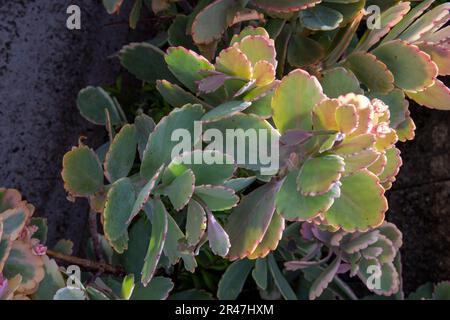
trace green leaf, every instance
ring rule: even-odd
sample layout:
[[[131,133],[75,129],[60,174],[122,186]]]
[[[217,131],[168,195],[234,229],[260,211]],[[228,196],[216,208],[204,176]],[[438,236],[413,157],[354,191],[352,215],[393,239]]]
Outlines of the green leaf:
[[[193,262],[195,265],[195,259],[192,254],[188,253],[183,253],[178,249],[180,240],[184,240],[185,236],[181,230],[176,222],[171,215],[168,215],[168,228],[163,250],[165,255],[169,260],[170,265],[173,265],[177,263],[181,257],[185,262],[186,266],[186,260],[190,264],[190,260],[194,260]],[[190,269],[187,266],[186,269]]]
[[[135,124],[136,131],[136,135],[138,147],[139,154],[141,159],[143,158],[143,154],[148,141],[150,135],[153,131],[156,125],[153,119],[147,115],[143,113],[137,116],[136,115],[134,126]]]
[[[206,122],[214,122],[226,118],[230,117],[238,113],[243,111],[251,106],[251,102],[241,101],[230,101],[220,105],[209,111],[202,117],[201,121]]]
[[[191,289],[187,290],[186,290],[172,294],[169,298],[169,300],[214,300],[211,293],[207,292],[203,290]]]
[[[197,245],[201,239],[205,232],[207,225],[207,219],[206,214],[202,206],[196,201],[191,199],[188,205],[186,223],[186,236],[188,245],[193,246]]]
[[[409,91],[420,91],[432,85],[438,73],[437,66],[433,63],[428,55],[423,52],[417,47],[401,40],[394,40],[376,48],[372,53],[387,66],[394,76],[394,81],[396,86]],[[410,68],[410,66],[414,66],[414,68]]]
[[[283,78],[278,87],[276,88],[272,102],[273,114],[273,119],[278,129],[282,133],[289,129],[295,129],[312,130],[312,109],[316,104],[325,98],[320,84],[315,77],[300,69],[293,71]]]
[[[168,29],[168,41],[171,46],[181,46],[191,50],[197,50],[191,38],[186,36],[189,32],[188,27],[189,17],[182,15],[177,15]]]
[[[230,260],[241,259],[253,253],[261,241],[262,241],[272,219],[275,208],[275,196],[280,186],[280,182],[272,182],[264,185],[255,190],[243,198],[240,203],[231,213],[228,219],[228,223],[225,229],[230,237],[231,247],[228,255]]]
[[[86,146],[73,147],[72,150],[65,154],[63,160],[63,164],[62,177],[64,181],[64,187],[69,193],[75,196],[89,196],[94,194],[102,188],[103,184],[103,171],[99,160],[94,151]]]
[[[216,0],[204,8],[195,18],[192,25],[192,36],[196,45],[203,45],[211,43],[217,40],[220,40],[227,27],[231,25],[235,14],[239,8],[235,0]]]
[[[233,46],[226,49],[222,50],[216,60],[215,66],[217,71],[224,73],[224,74],[237,77],[242,78],[248,81],[252,78],[252,72],[253,72],[251,63],[245,54],[235,46]]]
[[[35,226],[39,229],[33,234],[33,238],[35,238],[39,240],[41,244],[45,244],[47,241],[48,227],[48,223],[46,218],[36,217],[30,219],[29,225],[31,226]],[[0,215],[0,219],[1,221],[1,217]]]
[[[61,253],[69,256],[73,254],[73,250],[74,244],[71,240],[64,239],[60,239],[55,245],[53,248],[53,251]]]
[[[265,257],[270,252],[276,250],[278,244],[282,237],[283,232],[285,228],[285,220],[276,211],[273,216],[271,221],[262,241],[258,244],[257,248],[253,251],[251,255],[248,256],[248,259],[256,259]]]
[[[309,293],[309,300],[313,300],[319,297],[333,280],[337,272],[341,262],[341,258],[340,253],[329,266],[328,265],[322,273],[315,280],[312,284]]]
[[[200,73],[203,71],[214,70],[214,67],[208,60],[194,52],[181,47],[170,47],[167,51],[165,58],[165,60],[170,70],[180,82],[187,87],[190,91],[195,92],[197,91],[197,86],[196,82],[204,78],[204,76]]]
[[[288,282],[280,270],[275,259],[271,253],[268,257],[268,261],[269,269],[272,275],[276,285],[284,299],[287,300],[297,300],[297,298],[294,292],[290,286]]]
[[[121,297],[126,300],[130,300],[131,297],[133,293],[135,286],[135,282],[134,284],[135,279],[134,278],[134,274],[130,274],[125,277],[124,278],[122,282],[121,293],[122,294]]]
[[[172,82],[177,82],[176,80],[169,70],[164,59],[164,52],[155,46],[144,42],[142,43],[133,43],[123,47],[119,53],[119,56],[122,66],[139,79],[153,84],[156,80],[161,80],[163,79]]]
[[[233,262],[227,269],[219,282],[217,295],[220,300],[233,300],[237,298],[242,290],[246,280],[250,272],[254,265],[252,261],[246,259]]]
[[[108,94],[100,87],[96,87],[88,86],[80,91],[77,98],[77,106],[82,116],[89,121],[95,124],[102,125],[106,125],[107,122],[105,109],[108,111],[112,124],[116,125],[122,122],[121,121],[118,111],[114,102]]]
[[[267,259],[265,258],[260,258],[255,261],[255,266],[252,272],[252,276],[259,288],[266,290],[268,281],[268,266]]]
[[[394,89],[394,76],[384,63],[377,59],[373,54],[361,52],[357,52],[349,56],[346,61],[345,66],[351,70],[356,76],[370,91],[386,94]]]
[[[234,160],[230,156],[215,150],[195,150],[186,152],[181,155],[174,158],[165,171],[163,177],[163,183],[168,184],[187,170],[191,169],[195,176],[195,181],[197,185],[211,184],[216,185],[222,184],[226,180],[231,178],[235,170]]]
[[[379,288],[367,288],[374,292],[379,295],[389,296],[395,293],[399,290],[399,278],[398,273],[392,263],[386,263],[381,265],[375,260],[368,260],[362,259],[359,266],[358,277],[366,284],[372,284],[369,278],[375,274],[374,272],[370,273],[371,269],[368,267],[380,267]]]
[[[30,213],[25,204],[21,204],[15,208],[6,210],[0,214],[0,222],[2,226],[2,230],[1,234],[0,239],[8,239],[12,241],[16,240],[19,236],[25,225],[30,217]]]
[[[435,62],[438,67],[439,75],[450,75],[450,48],[447,48],[443,45],[434,44],[428,43],[422,43],[418,45],[420,49],[430,55],[431,59]]]
[[[164,188],[164,194],[168,196],[175,210],[179,211],[185,207],[191,198],[194,192],[195,186],[195,178],[194,173],[189,168],[180,175],[174,179],[172,183],[168,186]]]
[[[265,61],[269,63],[275,67],[277,66],[275,45],[273,41],[265,36],[255,35],[251,35],[244,38],[239,42],[235,44],[238,49],[244,53],[251,63],[255,71],[257,67],[257,63],[261,61]]]
[[[377,98],[383,101],[389,108],[390,117],[389,120],[390,127],[397,128],[399,124],[405,121],[408,110],[408,102],[405,98],[405,95],[403,91],[399,89],[395,89],[386,95],[379,94],[377,93],[372,95],[372,97]]]
[[[345,163],[342,157],[335,155],[326,155],[308,159],[301,168],[297,180],[298,191],[303,195],[308,196],[313,196],[322,195],[330,191],[333,187],[335,183],[339,181],[345,169]]]
[[[127,222],[131,214],[136,197],[133,185],[129,178],[121,178],[112,185],[107,194],[104,212],[103,213],[103,222],[105,235],[113,248],[118,252],[121,253],[127,248],[128,237],[127,226]]]
[[[361,88],[358,80],[352,72],[346,69],[341,67],[336,68],[327,70],[323,72],[323,76],[321,80],[321,84],[323,88],[324,93],[330,98],[337,98],[348,93],[363,94],[363,90]]]
[[[232,179],[225,181],[223,185],[228,188],[230,188],[237,192],[241,191],[245,189],[253,183],[256,179],[256,177],[249,177],[247,178],[238,178]]]
[[[448,281],[442,281],[435,286],[435,289],[433,295],[433,299],[436,300],[450,300],[450,282]]]
[[[141,11],[142,7],[142,0],[136,0],[134,4],[130,13],[129,23],[130,27],[130,28],[135,29],[140,18]]]
[[[322,45],[318,42],[300,33],[296,33],[291,36],[288,48],[287,57],[289,64],[295,67],[302,67],[315,64],[325,57],[325,50]],[[304,50],[304,48],[308,48],[308,50]]]
[[[139,283],[136,285],[132,295],[130,299],[133,300],[164,300],[168,297],[171,290],[173,289],[174,285],[170,278],[163,277],[154,277],[151,281],[146,287]]]
[[[284,219],[291,221],[303,221],[311,219],[328,210],[334,202],[334,199],[340,196],[340,190],[338,185],[334,186],[328,193],[320,196],[302,196],[297,190],[296,179],[298,175],[298,171],[293,171],[288,174],[276,196],[276,210]]]
[[[52,300],[57,291],[65,286],[66,284],[57,264],[54,259],[50,259],[46,256],[42,257],[44,263],[45,273],[44,279],[39,283],[38,290],[31,297],[35,300]]]
[[[450,110],[450,89],[440,80],[436,79],[434,85],[431,86],[422,91],[416,93],[407,91],[407,96],[415,101],[419,104],[432,109],[443,110]]]
[[[229,236],[228,235],[223,228],[217,221],[212,213],[208,212],[208,227],[207,229],[209,244],[214,254],[224,257],[228,254],[230,246]]]
[[[325,6],[317,5],[313,7],[306,10],[302,11],[301,16],[301,20],[305,28],[312,30],[319,31],[327,31],[336,29],[340,24],[343,20],[343,16],[340,12]]]
[[[136,200],[134,203],[132,211],[128,220],[127,219],[127,224],[130,224],[134,217],[141,211],[144,206],[148,201],[151,193],[155,188],[159,181],[161,173],[164,167],[163,164],[157,171],[153,177],[147,182],[139,192],[137,196]]]
[[[380,225],[384,219],[384,215],[388,208],[387,201],[384,195],[384,190],[381,186],[377,177],[368,171],[364,169],[352,175],[342,178],[341,195],[334,203],[331,207],[325,214],[325,218],[329,224],[335,227],[339,227],[348,232],[354,232],[355,230],[364,231],[372,227]]]
[[[321,2],[321,0],[281,0],[276,1],[270,0],[253,0],[252,3],[258,7],[265,10],[269,11],[280,12],[285,13],[298,11],[303,10],[316,4]]]
[[[106,157],[104,165],[105,171],[105,175],[111,183],[112,183],[123,177],[126,177],[130,171],[133,165],[135,159],[137,142],[136,129],[134,125],[126,124],[114,138]]]
[[[208,207],[212,211],[222,211],[230,209],[234,207],[239,201],[239,196],[235,195],[234,190],[222,186],[202,185],[195,188],[195,195],[201,199]]]
[[[205,124],[203,127],[205,131],[209,129],[218,129],[224,137],[228,137],[231,142],[225,141],[229,139],[221,139],[222,141],[215,141],[207,147],[212,149],[213,145],[216,150],[225,150],[227,154],[232,155],[236,164],[247,169],[256,171],[259,170],[263,171],[267,170],[271,173],[273,170],[268,163],[262,161],[262,156],[269,156],[264,154],[261,150],[272,150],[271,145],[278,142],[279,133],[266,121],[254,115],[239,113],[231,117],[213,123]]]
[[[189,143],[189,151],[198,137],[193,137],[194,133],[194,121],[199,120],[203,114],[203,108],[199,105],[187,105],[180,109],[175,109],[167,116],[160,121],[150,136],[144,155],[141,166],[140,173],[142,178],[150,179],[162,164],[167,164],[171,161],[171,157],[173,149],[180,144],[178,141],[172,141],[172,135],[176,129],[184,129],[188,131],[192,139],[189,141],[182,141],[182,143]]]
[[[168,227],[168,222],[167,218],[168,214],[161,200],[152,200],[149,204],[152,209],[152,232],[144,262],[142,273],[141,281],[144,286],[148,285],[152,279],[163,249]],[[134,294],[139,295],[139,290],[140,286],[136,286]]]
[[[186,91],[177,85],[169,82],[165,80],[157,80],[156,85],[157,90],[163,97],[165,101],[174,107],[181,107],[188,103],[195,104],[200,104],[206,107],[208,106],[207,104],[190,93]]]
[[[87,298],[85,293],[82,289],[74,287],[66,287],[58,290],[54,296],[53,300],[86,300]]]

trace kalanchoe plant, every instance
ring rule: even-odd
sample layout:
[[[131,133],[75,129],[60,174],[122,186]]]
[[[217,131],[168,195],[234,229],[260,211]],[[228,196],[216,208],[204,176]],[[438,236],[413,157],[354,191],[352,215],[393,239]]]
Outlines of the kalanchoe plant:
[[[166,298],[174,283],[160,274],[171,275],[181,260],[186,270],[195,272],[198,254],[208,246],[214,254],[232,261],[219,284],[217,296],[222,299],[238,297],[250,272],[264,298],[282,297],[291,300],[304,296],[305,288],[292,288],[278,264],[284,261],[286,269],[309,284],[306,297],[313,299],[322,295],[353,299],[357,297],[337,275],[349,271],[367,284],[370,265],[381,269],[381,287],[369,288],[377,294],[389,296],[396,294],[402,299],[398,251],[401,244],[401,233],[393,225],[384,221],[388,207],[385,192],[392,185],[402,163],[396,142],[413,136],[413,124],[409,117],[404,93],[413,98],[438,83],[436,63],[416,46],[397,36],[377,46],[378,41],[392,28],[393,22],[382,28],[383,32],[369,31],[355,48],[349,47],[363,16],[361,8],[346,22],[317,1],[290,1],[284,2],[219,0],[207,5],[193,16],[191,35],[203,54],[212,55],[230,22],[223,22],[224,13],[250,4],[285,20],[274,37],[278,39],[285,27],[291,32],[283,48],[291,48],[292,28],[308,29],[304,37],[340,28],[329,45],[330,52],[322,59],[293,70],[285,64],[287,52],[276,48],[277,44],[263,27],[245,27],[224,46],[212,62],[194,50],[179,46],[169,47],[165,52],[148,43],[133,43],[123,48],[119,54],[122,65],[141,80],[154,84],[166,102],[175,108],[157,124],[141,110],[130,124],[118,102],[100,88],[88,87],[80,92],[77,103],[82,115],[93,123],[106,126],[110,141],[94,151],[81,142],[64,156],[62,176],[70,198],[84,197],[89,200],[92,212],[100,213],[104,234],[103,250],[109,251],[110,262],[119,261],[129,275],[125,279],[101,280],[108,285],[96,287],[104,293],[122,285],[129,294],[113,294],[110,298],[131,297],[131,292],[142,292],[141,298]],[[268,175],[259,175],[264,166],[253,146],[246,146],[245,157],[259,159],[256,163],[240,163],[236,153],[225,154],[227,148],[215,141],[215,148],[201,144],[212,140],[202,135],[209,128],[225,134],[228,129],[262,129],[270,133],[267,140],[258,137],[255,145],[279,143],[280,167]],[[190,134],[190,142],[174,159],[171,152],[180,145],[171,136],[177,129]],[[337,16],[339,22],[316,31],[316,12]],[[423,9],[416,7],[400,34],[412,29]],[[192,164],[197,159],[211,158],[223,160],[212,164]],[[411,60],[418,66],[408,78],[403,72]],[[222,22],[220,28],[206,28],[205,24]],[[276,69],[289,73],[277,81]],[[421,17],[418,24],[427,24],[428,18]],[[442,6],[425,13],[442,12]],[[448,109],[447,102],[437,108]],[[438,23],[432,33],[443,27]],[[200,132],[195,123],[202,123]]]

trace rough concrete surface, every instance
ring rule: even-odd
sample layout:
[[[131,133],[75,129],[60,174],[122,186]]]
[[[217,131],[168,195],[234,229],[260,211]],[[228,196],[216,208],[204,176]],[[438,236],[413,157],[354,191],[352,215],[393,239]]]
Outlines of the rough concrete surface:
[[[104,138],[102,129],[87,124],[79,115],[75,105],[75,99],[79,90],[88,85],[111,83],[119,72],[118,60],[109,58],[123,45],[135,40],[145,40],[144,36],[131,32],[126,24],[117,22],[127,18],[109,17],[98,1],[86,0],[73,1],[53,0],[0,0],[0,186],[19,189],[27,199],[37,206],[37,214],[49,218],[50,244],[59,238],[70,238],[78,246],[86,230],[87,204],[82,200],[72,203],[67,201],[60,177],[62,157],[77,141],[80,134],[87,135],[89,144],[95,145]],[[386,218],[398,224],[404,235],[403,259],[404,263],[405,288],[409,291],[426,281],[436,281],[450,278],[450,205],[450,113],[413,106],[412,111],[418,127],[416,140],[401,145],[404,164],[397,182],[389,193],[390,211]],[[82,30],[70,31],[65,27],[66,9],[69,4],[78,4],[82,10]]]
[[[120,70],[117,59],[107,58],[131,40],[130,31],[127,24],[115,22],[121,21],[120,17],[109,17],[101,5],[100,1],[86,0],[79,1],[49,0],[0,0],[0,165],[0,186],[19,189],[27,200],[37,206],[37,214],[48,218],[50,243],[61,237],[70,238],[78,245],[86,229],[87,207],[85,201],[79,200],[74,204],[67,201],[60,176],[62,157],[77,141],[80,134],[89,136],[88,144],[94,144],[103,138],[103,129],[89,125],[80,117],[75,104],[76,95],[80,89],[90,84],[95,85],[112,83]],[[82,11],[81,18],[81,30],[67,30],[66,25],[66,9],[71,4],[79,5]]]

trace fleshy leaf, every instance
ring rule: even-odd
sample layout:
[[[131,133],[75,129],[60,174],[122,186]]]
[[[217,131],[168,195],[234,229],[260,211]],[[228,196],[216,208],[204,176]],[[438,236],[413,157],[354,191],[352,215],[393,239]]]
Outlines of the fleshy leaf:
[[[147,286],[144,286],[139,283],[137,283],[135,287],[131,296],[130,300],[164,300],[168,297],[171,290],[173,289],[174,285],[170,278],[162,277],[158,276],[153,278],[148,284]]]
[[[195,188],[195,195],[199,197],[208,207],[212,211],[221,211],[230,209],[235,207],[239,200],[239,196],[235,195],[234,190],[222,186],[202,185]]]
[[[340,12],[325,6],[318,5],[301,12],[301,20],[304,26],[308,29],[318,31],[327,31],[336,29],[340,24],[343,20],[343,16]]]
[[[195,178],[194,174],[192,170],[188,169],[181,174],[172,181],[171,184],[164,189],[164,194],[168,196],[175,210],[179,211],[185,207],[191,198],[194,192],[195,186]]]
[[[400,150],[395,147],[390,149],[386,150],[386,154],[387,162],[382,173],[378,176],[380,180],[382,183],[395,180],[395,176],[397,175],[402,165],[402,160],[400,156]]]
[[[336,122],[338,126],[339,131],[345,134],[349,134],[353,132],[357,127],[358,123],[358,116],[356,108],[352,105],[342,105],[337,108],[335,118],[336,116]]]
[[[18,274],[22,275],[22,281],[17,291],[18,293],[29,294],[34,293],[37,289],[39,284],[43,279],[45,275],[44,264],[42,257],[34,254],[30,243],[19,240],[13,242],[9,256],[4,266],[3,275],[8,279],[12,278]]]
[[[220,300],[232,300],[236,299],[242,290],[246,280],[254,264],[252,261],[245,259],[233,262],[227,269],[219,282],[218,287],[218,291],[217,295]]]
[[[399,250],[402,245],[402,234],[398,228],[392,223],[385,221],[378,229],[380,233],[386,237],[391,241],[394,246],[396,250]]]
[[[327,70],[323,72],[323,76],[320,82],[323,88],[324,93],[330,98],[337,98],[342,95],[352,92],[357,94],[361,94],[364,92],[360,87],[359,81],[352,72],[342,67],[338,67],[336,68]]]
[[[440,80],[436,79],[434,85],[431,86],[422,91],[416,93],[407,91],[407,96],[415,101],[419,104],[432,109],[445,110],[450,110],[450,89]]]
[[[333,203],[335,198],[339,196],[339,187],[337,186],[333,187],[328,193],[320,196],[302,196],[297,190],[296,177],[298,176],[298,172],[294,171],[288,174],[276,196],[276,209],[279,214],[287,220],[292,221],[303,221],[311,219],[328,210]]]
[[[235,167],[233,159],[228,155],[215,150],[195,150],[191,152],[186,152],[172,160],[165,171],[163,177],[163,183],[167,184],[188,169],[192,170],[195,176],[195,181],[197,185],[209,184],[216,185],[221,184],[226,180],[232,177]]]
[[[285,221],[279,214],[275,212],[272,218],[272,220],[261,242],[251,255],[248,256],[248,259],[258,259],[266,257],[270,252],[276,250],[278,244],[281,239],[285,226]]]
[[[127,227],[127,222],[130,217],[136,197],[134,188],[132,182],[127,178],[123,178],[116,181],[109,190],[107,195],[105,207],[103,214],[103,220],[105,236],[117,252],[122,253],[127,247],[128,236]]]
[[[300,69],[293,71],[283,78],[281,82],[275,91],[272,102],[273,114],[273,119],[278,129],[282,133],[289,129],[295,129],[312,130],[312,109],[316,104],[325,98],[320,84],[315,77],[311,76],[306,72]]]
[[[119,57],[122,65],[131,73],[139,79],[153,84],[156,80],[166,80],[172,82],[176,82],[175,78],[169,70],[164,59],[164,52],[151,44],[144,42],[142,43],[132,43],[122,48],[119,53]]]
[[[379,157],[379,153],[373,150],[365,150],[355,155],[348,157],[345,158],[345,173],[343,174],[347,175],[352,174],[362,169],[370,167],[374,162],[376,162]]]
[[[348,57],[345,66],[354,72],[356,76],[369,90],[383,94],[386,94],[394,89],[394,77],[385,64],[379,60],[373,54],[361,52],[357,52]]]
[[[189,142],[190,147],[196,144],[193,141],[199,137],[192,137],[194,133],[194,121],[199,120],[203,114],[203,108],[199,105],[187,105],[182,108],[173,110],[170,114],[162,119],[151,134],[145,151],[140,170],[140,174],[142,178],[150,179],[162,164],[167,164],[170,162],[173,149],[180,143],[176,141],[172,141],[172,135],[176,129],[184,129],[188,131],[193,140]]]
[[[334,152],[345,157],[348,156],[355,155],[366,150],[371,149],[374,147],[376,140],[375,136],[372,134],[361,134],[363,135],[358,135],[352,138],[345,139],[343,142],[334,147]]]
[[[225,257],[228,253],[230,246],[229,236],[228,235],[220,224],[219,224],[212,213],[208,213],[208,225],[207,229],[209,244],[213,253],[222,257]]]
[[[152,208],[152,231],[146,255],[144,261],[144,265],[142,271],[142,276],[141,280],[143,285],[146,286],[151,282],[163,249],[166,236],[168,228],[167,212],[161,200],[153,200],[149,203]]]
[[[12,241],[16,240],[19,236],[22,230],[30,217],[30,213],[28,209],[25,204],[21,204],[15,208],[6,210],[0,214],[0,222],[2,226],[0,234],[1,234],[0,239],[8,239]]]
[[[379,231],[377,230],[376,230],[364,233],[358,233],[351,237],[349,241],[342,245],[342,249],[347,253],[351,254],[356,253],[362,250],[367,248],[378,240]]]
[[[245,54],[236,47],[233,46],[226,49],[222,50],[216,60],[215,66],[217,71],[224,73],[231,76],[240,77],[247,80],[250,80],[252,76],[252,67],[250,62]]]
[[[157,90],[170,105],[174,107],[181,107],[188,103],[206,105],[204,102],[175,84],[173,84],[165,80],[157,80],[156,85]]]
[[[104,125],[107,123],[105,109],[108,110],[109,115],[111,120],[110,120],[113,125],[117,125],[121,122],[120,117],[118,111],[114,102],[108,94],[100,87],[95,87],[89,86],[79,92],[77,99],[77,105],[81,115],[86,119],[95,124]]]
[[[201,121],[206,123],[210,122],[214,122],[226,118],[228,118],[238,113],[243,111],[251,106],[251,102],[241,101],[229,101],[220,105],[209,111],[202,117]]]
[[[21,202],[22,198],[22,197],[19,191],[15,189],[10,189],[0,188],[0,213],[6,210],[14,208]]]
[[[255,261],[255,266],[252,272],[252,276],[259,288],[266,290],[268,282],[268,266],[267,259],[265,258],[260,258]]]
[[[255,190],[243,198],[238,206],[234,209],[230,215],[225,229],[230,236],[231,247],[228,255],[230,260],[234,260],[245,257],[253,253],[264,237],[272,218],[275,208],[275,196],[281,184],[272,182],[264,185]]]
[[[303,195],[308,196],[313,196],[322,195],[328,192],[340,178],[345,169],[345,164],[342,157],[334,155],[327,155],[308,159],[303,165],[297,178],[297,184],[299,192]]]
[[[450,49],[443,46],[438,45],[429,43],[422,43],[417,45],[421,50],[429,54],[432,60],[437,64],[439,71],[439,75],[450,75]]]
[[[239,42],[233,45],[236,47],[242,52],[244,53],[251,63],[254,68],[257,62],[262,61],[267,61],[275,67],[277,66],[275,45],[272,39],[270,39],[264,36],[254,35],[249,35],[244,38]]]
[[[301,33],[296,33],[291,36],[287,53],[287,59],[290,65],[297,67],[303,67],[315,64],[325,57],[325,50],[323,46],[318,42],[306,36]],[[308,47],[308,50],[303,49]]]
[[[192,199],[188,205],[186,223],[186,236],[188,244],[192,246],[198,244],[204,234],[207,227],[207,219],[206,214],[203,208],[199,203]]]
[[[376,48],[372,53],[387,66],[394,76],[395,85],[405,90],[417,92],[424,89],[432,85],[438,73],[438,70],[436,64],[432,62],[430,56],[423,52],[416,46],[400,40],[394,40]],[[414,65],[414,69],[410,67]]]
[[[193,92],[197,92],[197,86],[196,82],[203,79],[205,77],[200,73],[203,71],[214,70],[214,66],[205,58],[190,50],[188,50],[182,47],[170,47],[167,51],[165,58],[165,60],[170,70],[180,82],[184,84],[187,88]]]
[[[114,138],[106,157],[104,165],[105,171],[105,175],[111,183],[112,183],[123,177],[126,177],[130,171],[133,165],[135,159],[137,142],[136,129],[134,125],[126,124]]]
[[[260,8],[268,11],[279,12],[293,12],[306,9],[315,5],[322,1],[318,0],[283,0],[279,1],[267,0],[252,0],[252,3],[256,6]]]
[[[140,158],[142,159],[145,148],[150,135],[153,131],[156,125],[153,119],[147,115],[143,113],[135,117],[136,138],[137,138],[138,149]]]
[[[65,287],[60,289],[56,292],[56,293],[53,298],[55,300],[68,300],[70,301],[75,300],[73,301],[80,300],[85,300],[87,299],[86,294],[82,289],[75,287]]]
[[[223,183],[224,186],[232,189],[236,192],[238,192],[246,188],[252,184],[256,179],[256,177],[250,177],[246,178],[237,178],[228,180]]]
[[[235,0],[217,0],[207,6],[196,16],[192,25],[192,36],[196,45],[202,45],[211,43],[217,40],[220,40],[227,27],[231,25],[234,19],[235,14],[239,8]]]
[[[240,41],[247,36],[252,35],[257,35],[262,36],[268,38],[270,38],[269,34],[266,30],[265,28],[259,27],[247,26],[238,34],[233,35],[230,45],[231,46]]]
[[[345,231],[352,232],[356,230],[364,231],[371,227],[375,227],[381,224],[384,219],[384,215],[388,208],[387,201],[384,195],[384,190],[381,186],[377,177],[365,169],[350,176],[342,177],[341,195],[334,203],[329,210],[325,213],[325,217],[328,223],[332,226],[341,228]]]
[[[333,280],[338,270],[341,263],[341,258],[339,254],[330,265],[326,267],[323,271],[315,280],[312,284],[309,293],[309,300],[313,300],[319,297]]]
[[[66,284],[62,275],[55,260],[50,259],[46,256],[42,256],[43,262],[44,262],[45,274],[44,278],[39,284],[38,290],[33,294],[32,298],[36,300],[52,300],[57,290],[63,288]]]
[[[380,288],[368,288],[372,291],[379,295],[389,296],[395,293],[399,290],[399,276],[397,271],[392,263],[387,263],[380,266],[376,261],[372,260],[368,260],[362,259],[362,262],[360,263],[358,275],[365,284],[370,283],[369,278],[371,276],[375,273],[368,273],[369,267],[372,266],[376,266],[380,267]]]
[[[72,150],[65,154],[63,160],[63,164],[62,177],[64,181],[64,187],[71,195],[78,196],[88,196],[98,192],[103,185],[103,171],[99,160],[94,151],[86,146],[73,147]]]
[[[103,5],[109,14],[112,14],[118,12],[118,11],[121,7],[122,4],[124,0],[102,0]]]
[[[297,298],[289,283],[283,275],[278,266],[275,259],[271,253],[269,256],[268,254],[268,261],[269,269],[274,279],[275,283],[284,299],[289,300],[297,300]]]
[[[169,215],[167,215],[168,223],[168,228],[163,250],[165,256],[169,259],[169,263],[172,265],[176,264],[181,257],[183,259],[186,269],[192,272],[194,271],[191,268],[191,267],[195,269],[196,265],[195,259],[192,253],[186,253],[179,250],[179,241],[185,239],[185,236],[174,219]]]

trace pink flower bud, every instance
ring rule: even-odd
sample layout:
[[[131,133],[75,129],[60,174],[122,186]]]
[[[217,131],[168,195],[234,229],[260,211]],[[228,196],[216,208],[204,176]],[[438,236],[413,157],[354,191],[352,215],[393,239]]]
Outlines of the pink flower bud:
[[[47,251],[47,247],[41,244],[38,244],[33,247],[33,254],[37,256],[41,256],[45,255]]]
[[[375,113],[381,114],[385,113],[388,109],[388,107],[382,100],[378,99],[373,99],[371,102]]]

